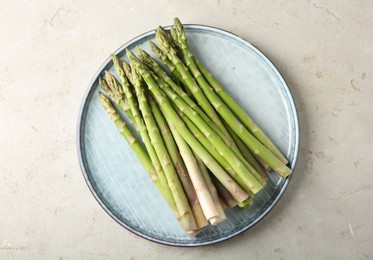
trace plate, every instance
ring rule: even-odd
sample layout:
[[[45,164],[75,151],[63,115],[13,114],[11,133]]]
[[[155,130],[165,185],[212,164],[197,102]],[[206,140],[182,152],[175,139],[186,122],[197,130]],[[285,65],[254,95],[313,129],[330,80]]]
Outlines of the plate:
[[[273,171],[269,175],[269,179],[267,187],[256,195],[253,204],[249,210],[234,208],[225,210],[228,218],[217,226],[207,226],[197,237],[191,237],[184,232],[175,217],[128,145],[100,105],[97,94],[99,90],[98,78],[106,69],[116,75],[112,62],[109,57],[93,77],[83,100],[78,120],[77,135],[77,150],[82,171],[89,188],[98,202],[113,219],[130,231],[146,239],[163,244],[177,246],[197,246],[213,244],[234,237],[255,225],[274,207],[288,186],[291,176],[286,179],[281,179]],[[289,160],[291,169],[294,169],[298,153],[299,139],[299,129],[296,109],[290,92],[284,80],[278,71],[265,55],[252,45],[239,37],[223,30],[201,25],[185,25],[190,47],[195,56],[213,73],[224,87],[257,123]],[[138,45],[150,53],[146,40],[155,40],[154,30],[139,36],[125,44],[115,52],[120,58],[125,58],[125,48],[133,50]]]

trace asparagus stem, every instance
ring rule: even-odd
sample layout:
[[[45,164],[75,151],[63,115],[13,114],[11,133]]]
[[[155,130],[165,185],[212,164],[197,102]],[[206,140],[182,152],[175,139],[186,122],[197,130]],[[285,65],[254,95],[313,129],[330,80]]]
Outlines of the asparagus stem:
[[[202,228],[208,224],[207,221],[208,215],[204,214],[201,207],[200,198],[198,192],[202,192],[193,187],[192,179],[192,172],[188,173],[186,165],[192,163],[191,159],[184,157],[184,163],[181,155],[184,149],[183,145],[187,143],[181,143],[177,142],[178,133],[174,130],[170,129],[166,121],[161,112],[154,99],[149,95],[148,98],[150,105],[151,110],[153,114],[157,124],[162,134],[163,139],[170,156],[180,180],[192,210],[198,229]],[[180,137],[183,142],[185,141]],[[179,153],[178,146],[180,150]]]
[[[204,214],[208,220],[218,215],[218,212],[214,204],[213,199],[210,193],[207,185],[198,166],[196,159],[191,150],[189,146],[177,131],[171,121],[167,119],[171,130],[179,148],[181,154],[188,169],[189,174],[194,186],[203,209]]]
[[[231,145],[234,145],[234,142],[225,128],[213,107],[207,99],[195,80],[181,60],[177,55],[176,50],[172,48],[165,37],[160,33],[156,30],[156,37],[157,41],[160,45],[166,55],[176,68],[183,78],[183,82],[190,91],[195,98],[202,109],[224,134],[226,138],[230,138]]]
[[[253,204],[253,202],[252,198],[250,198],[248,199],[243,202],[239,202],[238,205],[238,206],[242,208],[247,209]]]
[[[206,81],[199,70],[189,49],[184,29],[180,21],[176,17],[175,20],[176,29],[178,34],[179,46],[181,49],[185,60],[188,67],[197,81],[203,92],[214,107],[227,123],[248,147],[274,169],[280,176],[285,177],[289,175],[292,171],[275,155],[265,146],[254,137],[236,117],[228,107],[214,91]],[[164,39],[159,33],[157,38]],[[172,49],[168,44],[168,50]],[[172,51],[167,52],[171,53]]]
[[[177,109],[180,117],[185,123],[190,131],[192,132],[194,136],[210,153],[215,159],[236,182],[242,188],[248,193],[250,194],[251,190],[237,173],[230,165],[228,162],[218,151],[212,144],[194,124],[194,123],[179,110]]]
[[[271,170],[270,166],[266,163],[259,157],[255,154],[253,153],[252,153],[253,155],[260,164],[264,170],[265,172],[269,172]]]
[[[245,166],[241,161],[229,147],[225,144],[208,124],[194,111],[172,90],[165,84],[159,84],[159,86],[170,99],[180,110],[184,114],[195,124],[210,141],[210,142],[222,156],[226,158],[228,162],[234,170],[240,176],[243,181],[249,188],[254,194],[263,188],[263,184],[258,181]]]
[[[225,90],[219,83],[212,73],[207,71],[207,69],[196,59],[196,63],[199,69],[210,85],[214,90],[227,105],[241,121],[250,132],[262,143],[275,155],[285,164],[289,161],[283,155],[265,134],[258,126],[246,113]]]
[[[234,132],[230,127],[227,127],[227,129],[230,133],[240,151],[240,153],[244,158],[244,160],[252,166],[255,170],[262,178],[265,181],[267,181],[268,177],[262,167],[251,152],[242,141]]]
[[[212,180],[216,188],[221,199],[231,208],[237,205],[237,203],[226,188],[222,185],[221,184],[216,178],[212,177]]]
[[[180,216],[177,210],[174,198],[170,189],[168,185],[166,177],[155,150],[151,142],[148,131],[141,115],[135,99],[131,91],[130,84],[125,76],[121,76],[122,85],[123,91],[125,95],[129,105],[140,135],[144,144],[148,152],[163,188],[163,195],[173,211],[176,215],[179,220]],[[118,61],[117,57],[113,55],[112,57],[117,71],[119,75],[124,75],[123,70]],[[107,79],[111,79],[113,77],[107,72]]]
[[[232,169],[224,158],[219,154],[215,148],[193,123],[180,111],[178,111],[180,116],[186,124],[187,126],[200,143],[213,155],[224,168],[230,175],[240,186],[242,188],[250,195],[250,197],[243,201],[237,204],[241,207],[246,207],[247,205],[251,205],[251,198],[253,194],[250,189],[237,173]]]
[[[140,110],[145,122],[145,124],[148,130],[151,141],[166,176],[167,182],[171,190],[180,218],[181,224],[186,231],[191,231],[197,229],[193,214],[189,205],[181,183],[178,177],[174,166],[161,136],[155,120],[152,113],[148,102],[140,79],[135,70],[132,67],[132,73],[131,82],[135,89]]]
[[[167,98],[164,94],[160,89],[157,84],[154,80],[149,72],[137,57],[133,54],[127,50],[127,55],[136,69],[148,85],[149,89],[155,98],[158,104],[164,111],[166,115],[179,133],[197,155],[202,159],[205,164],[211,171],[227,189],[231,192],[233,197],[238,201],[243,201],[250,196],[236,184],[233,180],[224,170],[210,154],[196,139],[186,126],[184,122],[180,119],[178,115]]]
[[[211,194],[214,203],[218,213],[218,215],[208,220],[210,220],[211,225],[216,225],[226,219],[226,215],[225,214],[222,206],[216,189],[212,181],[207,169],[205,165],[200,158],[196,155],[195,156],[196,160],[199,168],[206,183],[210,194]]]
[[[104,94],[100,92],[99,97],[100,102],[108,114],[111,119],[117,127],[121,134],[126,140],[134,152],[146,171],[147,171],[150,177],[158,189],[163,193],[163,188],[159,180],[158,176],[149,156],[128,127],[125,122],[120,117],[118,113],[111,102]]]

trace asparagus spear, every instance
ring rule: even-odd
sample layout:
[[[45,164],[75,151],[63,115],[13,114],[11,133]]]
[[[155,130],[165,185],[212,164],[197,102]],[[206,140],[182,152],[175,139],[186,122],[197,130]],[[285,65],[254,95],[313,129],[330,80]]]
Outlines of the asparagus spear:
[[[182,25],[176,17],[175,19],[176,30],[178,34],[178,44],[182,51],[183,55],[188,67],[197,81],[203,92],[211,103],[222,117],[247,146],[251,148],[252,151],[269,164],[272,169],[277,172],[280,176],[285,177],[289,175],[292,171],[275,155],[265,146],[254,137],[236,117],[209,85],[204,78],[199,70],[189,49],[185,32]],[[162,43],[165,42],[165,38],[158,33],[158,37]],[[172,49],[169,44],[167,51],[172,54]]]
[[[148,131],[146,127],[131,91],[129,83],[127,79],[121,76],[123,90],[125,94],[133,116],[135,121],[138,128],[139,133],[145,145],[158,176],[163,188],[162,193],[169,205],[176,215],[179,220],[180,216],[177,210],[175,202],[171,191],[167,183],[167,179],[160,163],[154,148],[151,142]],[[111,74],[107,72],[106,75],[107,79],[110,79],[115,82],[114,78]],[[122,69],[116,61],[114,63],[118,72]],[[113,60],[114,60],[117,57],[113,56]]]
[[[153,114],[159,129],[162,133],[163,141],[164,139],[165,144],[180,180],[192,210],[198,229],[202,228],[208,224],[206,218],[209,218],[208,214],[204,214],[202,210],[200,200],[205,198],[204,197],[200,198],[198,195],[199,190],[194,188],[191,180],[192,174],[191,171],[189,175],[186,165],[192,163],[184,157],[185,165],[180,154],[183,152],[183,144],[176,145],[177,139],[177,132],[169,128],[166,121],[161,112],[154,99],[149,95],[148,98],[150,105],[151,110]],[[180,150],[179,153],[178,146]],[[202,204],[205,202],[203,200]]]
[[[131,82],[135,89],[140,110],[144,119],[146,127],[147,127],[151,141],[157,154],[159,160],[166,176],[167,182],[172,192],[175,203],[180,216],[180,221],[185,230],[189,231],[196,230],[197,228],[192,212],[182,186],[168,152],[161,136],[155,120],[152,113],[148,102],[140,79],[136,71],[132,67],[132,73]]]
[[[163,188],[159,180],[158,176],[149,156],[128,127],[125,122],[120,117],[118,113],[111,102],[103,93],[99,92],[99,99],[101,104],[108,114],[111,119],[117,127],[121,134],[126,140],[134,152],[146,171],[147,171],[150,177],[158,189],[163,193]]]
[[[246,113],[234,100],[225,90],[219,83],[215,77],[209,72],[207,70],[198,60],[195,60],[198,67],[200,71],[214,90],[227,105],[250,131],[258,140],[262,143],[274,154],[285,164],[289,161],[283,155],[265,134],[258,126]]]
[[[262,167],[251,152],[242,141],[233,131],[230,127],[227,127],[227,129],[231,135],[238,147],[241,153],[241,154],[244,158],[258,173],[265,181],[269,178],[268,177]]]
[[[226,158],[228,162],[254,194],[263,188],[263,184],[258,181],[245,166],[230,148],[224,143],[207,123],[194,111],[173,91],[165,84],[160,84],[159,87],[161,87],[164,92],[181,111],[197,126],[210,141],[210,142],[222,156]],[[137,62],[141,64],[140,60]],[[259,174],[257,178],[260,178]]]
[[[200,158],[196,155],[195,156],[196,160],[199,168],[206,183],[209,191],[212,197],[214,203],[217,209],[218,215],[210,219],[210,223],[213,225],[216,225],[226,219],[226,216],[217,193],[217,191],[213,183],[206,167]]]
[[[234,198],[238,201],[243,201],[250,196],[236,184],[232,179],[216,161],[204,147],[199,143],[180,118],[165,95],[160,89],[148,71],[134,54],[127,50],[127,55],[136,69],[145,81],[147,84],[149,89],[155,98],[158,104],[164,111],[166,115],[179,133],[192,149],[202,160],[205,164],[218,179],[231,193]]]

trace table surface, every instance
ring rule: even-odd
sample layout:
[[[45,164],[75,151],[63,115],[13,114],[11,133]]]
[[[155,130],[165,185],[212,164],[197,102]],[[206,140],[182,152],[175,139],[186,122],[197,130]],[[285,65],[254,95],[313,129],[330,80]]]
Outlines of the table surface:
[[[323,259],[366,259],[373,256],[373,205],[371,201],[373,194],[372,155],[373,99],[373,1],[315,0],[293,1],[203,1],[199,0],[181,1],[86,1],[1,1],[0,20],[0,166],[0,259],[187,259],[191,258],[282,259],[316,258]],[[104,212],[89,191],[80,172],[75,144],[77,117],[81,101],[92,76],[107,57],[122,44],[143,32],[172,22],[174,16],[179,16],[184,23],[206,24],[234,32],[255,45],[269,57],[282,73],[293,94],[299,113],[301,136],[299,160],[290,186],[277,206],[262,222],[247,232],[227,242],[207,247],[190,249],[167,247],[141,239],[122,228]]]

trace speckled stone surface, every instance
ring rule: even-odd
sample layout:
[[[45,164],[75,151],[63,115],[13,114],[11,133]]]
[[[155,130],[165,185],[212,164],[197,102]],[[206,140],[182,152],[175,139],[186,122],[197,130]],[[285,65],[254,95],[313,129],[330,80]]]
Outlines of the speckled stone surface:
[[[223,259],[227,258],[246,259],[367,259],[373,256],[373,204],[372,149],[373,70],[373,1],[368,1],[236,1],[160,1],[114,1],[98,3],[90,1],[1,1],[0,20],[0,166],[0,259],[179,259],[200,258]],[[184,249],[161,246],[139,238],[119,226],[102,210],[89,191],[80,172],[75,145],[76,124],[80,103],[92,76],[108,55],[130,39],[161,24],[170,24],[174,16],[178,16],[186,23],[206,24],[234,32],[255,45],[267,55],[282,73],[292,92],[298,108],[301,133],[299,161],[292,182],[278,205],[262,222],[244,234],[230,241],[204,248]]]

